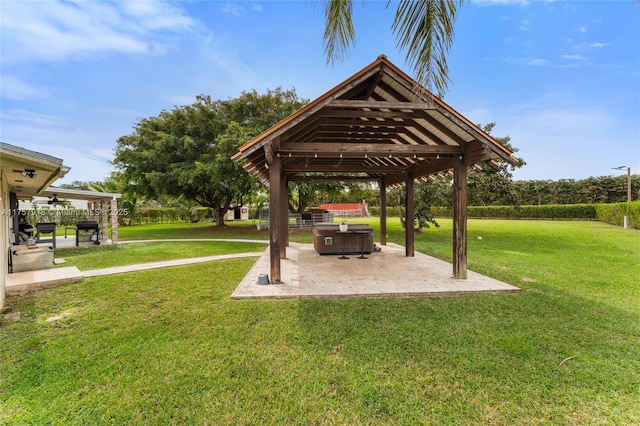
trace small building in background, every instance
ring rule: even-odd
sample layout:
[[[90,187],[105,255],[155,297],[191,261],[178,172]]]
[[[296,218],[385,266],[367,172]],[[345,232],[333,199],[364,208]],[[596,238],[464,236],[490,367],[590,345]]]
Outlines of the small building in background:
[[[332,204],[334,203],[320,204],[319,208],[327,211],[333,214],[334,217],[341,217],[345,218],[354,217],[368,217],[370,216],[367,203],[363,201],[362,203],[340,203]]]
[[[224,218],[225,221],[242,221],[249,220],[249,207],[242,205],[237,205],[235,206],[231,206],[225,215]]]

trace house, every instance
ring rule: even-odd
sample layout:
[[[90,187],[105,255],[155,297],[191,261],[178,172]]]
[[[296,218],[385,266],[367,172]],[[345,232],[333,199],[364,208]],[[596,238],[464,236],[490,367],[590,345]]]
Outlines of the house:
[[[34,197],[39,200],[52,200],[51,207],[55,206],[54,200],[58,198],[80,200],[87,211],[87,218],[101,224],[101,240],[107,242],[108,218],[111,218],[111,243],[117,243],[117,227],[118,213],[117,200],[121,194],[55,188],[50,185],[66,175],[71,168],[64,165],[62,159],[9,144],[0,141],[0,308],[0,312],[4,309],[9,271],[9,250],[12,245],[20,243],[19,224],[20,201],[24,202],[23,206],[33,206]]]
[[[0,311],[4,308],[5,296],[5,285],[8,272],[8,254],[10,245],[14,242],[19,219],[18,210],[18,200],[29,198],[42,193],[56,180],[65,176],[71,169],[63,164],[63,160],[58,158],[5,143],[0,141],[0,206],[2,210],[0,217]]]

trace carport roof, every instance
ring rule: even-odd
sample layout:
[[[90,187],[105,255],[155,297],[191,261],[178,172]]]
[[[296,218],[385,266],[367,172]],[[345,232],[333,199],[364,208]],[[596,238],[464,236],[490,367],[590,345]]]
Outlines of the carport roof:
[[[70,168],[64,165],[62,159],[13,145],[4,142],[0,142],[0,170],[6,177],[9,190],[17,194],[19,198],[30,197],[39,194],[55,180],[64,177]],[[23,174],[29,172],[31,174]]]
[[[516,165],[519,161],[512,152],[448,105],[422,87],[388,60],[385,55],[381,55],[372,63],[326,93],[242,146],[233,157],[234,161],[242,163],[245,170],[268,186],[269,180],[269,164],[276,155],[282,160],[282,169],[289,181],[322,179],[345,180],[384,180],[388,186],[403,184],[408,173],[416,179],[425,179],[452,168],[454,159],[462,158],[468,166],[483,162],[491,162],[499,158]]]

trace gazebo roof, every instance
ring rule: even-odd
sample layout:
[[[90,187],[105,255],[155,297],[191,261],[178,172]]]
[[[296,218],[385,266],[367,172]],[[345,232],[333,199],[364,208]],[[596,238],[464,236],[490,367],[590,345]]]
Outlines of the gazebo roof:
[[[513,164],[518,162],[512,152],[448,105],[433,95],[381,55],[372,63],[326,93],[242,146],[233,157],[234,161],[243,163],[244,169],[265,184],[269,184],[269,164],[274,156],[280,156],[283,171],[291,181],[328,179],[337,180],[384,180],[388,186],[403,184],[408,173],[416,179],[425,178],[453,168],[453,159],[462,158],[468,166],[501,158]]]

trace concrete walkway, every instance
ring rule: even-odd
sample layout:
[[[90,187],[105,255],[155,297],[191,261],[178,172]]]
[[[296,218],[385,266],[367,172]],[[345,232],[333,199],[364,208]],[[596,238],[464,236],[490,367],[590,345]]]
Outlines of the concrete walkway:
[[[8,274],[5,285],[7,296],[13,296],[67,284],[82,282],[85,278],[159,268],[193,264],[234,258],[257,257],[261,256],[263,252],[249,252],[243,253],[201,257],[130,265],[85,271],[81,271],[76,267],[53,268],[34,271],[27,271]],[[138,243],[159,242],[171,242],[180,241],[184,242],[195,241],[249,242],[254,243],[263,243],[268,246],[269,241],[261,240],[221,239],[179,239],[163,240],[157,239],[155,240],[137,240],[118,242],[119,245]],[[81,243],[79,247],[75,247],[75,237],[66,238],[57,237],[57,249],[72,248],[85,248],[90,249],[100,247],[91,243]],[[110,240],[104,245],[110,245]],[[62,255],[64,251],[56,253]]]
[[[222,260],[237,258],[258,257],[262,255],[262,252],[248,252],[246,253],[242,253],[202,257],[194,258],[180,259],[168,261],[163,261],[141,264],[129,265],[93,270],[84,271],[84,277],[92,277],[131,272],[159,268],[188,265],[192,264]]]

